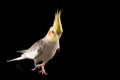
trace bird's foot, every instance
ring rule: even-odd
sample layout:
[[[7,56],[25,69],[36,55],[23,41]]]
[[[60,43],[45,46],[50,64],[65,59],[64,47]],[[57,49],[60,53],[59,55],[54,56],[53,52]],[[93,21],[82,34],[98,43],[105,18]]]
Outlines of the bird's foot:
[[[38,72],[43,75],[47,75],[47,74],[44,68],[43,67],[41,71]]]
[[[33,71],[42,67],[44,65],[40,64],[38,65],[37,65],[31,70]]]
[[[34,66],[36,67],[31,70],[33,71],[37,69],[41,69],[40,68],[42,69],[38,72],[43,75],[47,75],[46,70],[45,72],[44,65],[42,64],[38,64],[40,65]]]

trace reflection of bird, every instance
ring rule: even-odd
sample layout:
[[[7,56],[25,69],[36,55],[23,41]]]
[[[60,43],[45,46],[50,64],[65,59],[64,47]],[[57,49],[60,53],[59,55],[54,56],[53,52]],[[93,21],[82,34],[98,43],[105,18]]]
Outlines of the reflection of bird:
[[[47,74],[44,68],[47,62],[52,58],[53,58],[53,57],[58,49],[60,48],[59,41],[60,38],[63,32],[62,26],[60,18],[61,14],[61,11],[57,11],[55,15],[55,17],[54,22],[52,28],[51,26],[46,36],[43,38],[39,40],[35,43],[28,49],[26,50],[22,50],[18,52],[24,53],[19,57],[11,60],[6,61],[9,62],[18,60],[27,59],[25,58],[32,59],[33,59],[35,64],[35,68],[32,69],[33,71],[37,69],[37,68],[41,68],[41,70],[39,72],[43,74],[47,75]],[[38,64],[39,61],[44,61],[40,64]]]

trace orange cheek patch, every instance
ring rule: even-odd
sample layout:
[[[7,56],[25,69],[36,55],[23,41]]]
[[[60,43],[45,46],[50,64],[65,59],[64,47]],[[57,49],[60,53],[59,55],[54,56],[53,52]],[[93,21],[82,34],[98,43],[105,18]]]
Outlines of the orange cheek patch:
[[[49,37],[51,35],[51,31],[49,29],[48,33]]]

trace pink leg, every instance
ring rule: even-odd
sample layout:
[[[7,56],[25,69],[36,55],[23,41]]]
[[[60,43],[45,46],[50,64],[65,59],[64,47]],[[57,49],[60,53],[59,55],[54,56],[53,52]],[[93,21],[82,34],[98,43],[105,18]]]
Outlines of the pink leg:
[[[42,64],[37,64],[39,65],[35,66],[36,67],[32,69],[32,71],[37,70],[35,69],[39,68],[37,69],[42,68],[42,70],[38,72],[42,73],[42,75],[47,75],[46,70],[45,72],[44,65]]]

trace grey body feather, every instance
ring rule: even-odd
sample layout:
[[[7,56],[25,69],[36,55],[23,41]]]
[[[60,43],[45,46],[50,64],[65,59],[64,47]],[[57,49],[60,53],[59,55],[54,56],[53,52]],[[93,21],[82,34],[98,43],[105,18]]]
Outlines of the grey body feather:
[[[45,64],[51,59],[53,58],[57,50],[60,49],[59,40],[63,32],[61,21],[60,19],[61,11],[57,11],[55,15],[55,20],[54,18],[53,26],[51,26],[47,34],[44,38],[39,40],[32,45],[29,49],[25,50],[18,51],[18,52],[23,53],[20,57],[10,60],[6,61],[9,62],[18,60],[27,59],[25,58],[30,59],[34,60],[35,68],[31,69],[34,71],[36,68],[40,68],[41,66],[42,70],[39,72],[46,75],[47,75],[47,74],[44,68]],[[42,62],[42,64],[38,64],[41,60]]]
[[[59,40],[55,41],[57,42],[52,42],[48,40],[47,41],[47,36],[45,37],[42,39],[41,39],[33,44],[28,50],[24,50],[18,51],[17,52],[23,53],[20,57],[10,60],[6,61],[8,62],[20,60],[25,59],[33,59],[35,64],[35,65],[40,61],[44,61],[44,63],[46,63],[54,56],[56,52],[59,48]]]

